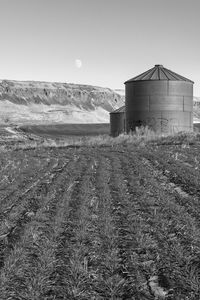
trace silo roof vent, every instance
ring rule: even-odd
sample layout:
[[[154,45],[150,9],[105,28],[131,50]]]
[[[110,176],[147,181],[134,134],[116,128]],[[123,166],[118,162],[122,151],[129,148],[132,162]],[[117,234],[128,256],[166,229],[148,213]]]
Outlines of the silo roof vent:
[[[194,83],[194,82],[172,71],[163,67],[164,66],[160,64],[156,64],[154,67],[139,75],[125,82],[126,83],[135,81],[139,81],[158,80],[164,80],[181,81],[186,81]]]

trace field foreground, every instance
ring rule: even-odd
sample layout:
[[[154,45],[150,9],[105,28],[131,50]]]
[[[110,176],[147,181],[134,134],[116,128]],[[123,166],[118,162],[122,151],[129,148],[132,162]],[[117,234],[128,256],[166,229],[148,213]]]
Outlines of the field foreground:
[[[200,191],[200,143],[171,145],[161,142],[139,147],[132,144],[95,147],[54,147],[12,150],[0,153],[0,278],[0,300],[17,299],[22,300],[43,299],[185,299],[199,299],[200,287],[200,209],[199,201]]]

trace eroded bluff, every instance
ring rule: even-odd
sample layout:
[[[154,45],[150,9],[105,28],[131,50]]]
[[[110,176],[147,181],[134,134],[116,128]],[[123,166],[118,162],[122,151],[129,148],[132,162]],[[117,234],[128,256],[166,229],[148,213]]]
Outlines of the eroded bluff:
[[[2,80],[0,83],[0,101],[5,101],[6,100],[15,104],[22,105],[38,104],[51,105],[73,106],[85,110],[94,110],[99,107],[100,107],[109,112],[123,105],[124,101],[124,97],[123,96],[108,88],[97,87],[95,86],[66,83],[35,82],[33,81],[18,81]]]

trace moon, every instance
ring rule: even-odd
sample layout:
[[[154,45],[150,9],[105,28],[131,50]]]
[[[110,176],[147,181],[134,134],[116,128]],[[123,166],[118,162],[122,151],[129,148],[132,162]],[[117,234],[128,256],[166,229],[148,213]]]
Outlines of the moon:
[[[75,62],[75,66],[80,69],[82,66],[82,61],[80,59],[76,59]]]

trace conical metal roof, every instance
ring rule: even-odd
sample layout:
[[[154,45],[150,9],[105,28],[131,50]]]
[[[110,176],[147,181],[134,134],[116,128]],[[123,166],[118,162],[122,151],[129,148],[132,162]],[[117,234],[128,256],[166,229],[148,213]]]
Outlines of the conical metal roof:
[[[119,108],[109,113],[112,113],[110,114],[115,113],[120,113],[125,112],[125,106],[123,106]]]
[[[159,65],[157,63],[154,67],[139,75],[125,82],[126,83],[134,81],[140,81],[159,80],[165,80],[182,81],[186,81],[194,83],[194,82],[172,71],[163,67],[163,65]]]

